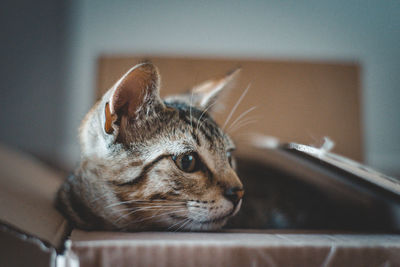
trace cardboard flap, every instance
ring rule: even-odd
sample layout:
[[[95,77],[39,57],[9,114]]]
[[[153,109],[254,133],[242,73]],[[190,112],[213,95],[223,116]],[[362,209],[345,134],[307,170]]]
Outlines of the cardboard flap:
[[[61,246],[67,230],[67,223],[63,216],[54,208],[53,202],[57,191],[63,180],[62,174],[60,174],[46,166],[32,157],[12,150],[0,145],[0,222],[6,224],[23,232],[39,238],[44,241],[57,248]]]
[[[381,189],[389,191],[395,195],[400,203],[400,180],[381,173],[365,165],[340,155],[321,149],[305,145],[294,143],[290,143],[283,146],[283,149],[290,152],[309,159],[320,164],[324,164],[325,168],[334,167],[348,173],[357,178],[381,188]]]
[[[390,199],[396,205],[400,205],[400,181],[394,178],[378,172],[367,166],[340,155],[329,152],[313,147],[305,145],[291,143],[278,146],[274,148],[266,148],[255,146],[243,147],[238,151],[237,156],[241,159],[256,162],[261,166],[271,166],[285,172],[293,175],[303,182],[313,184],[327,193],[333,192],[348,196],[349,198],[358,197],[357,193],[361,194],[368,189],[372,195]]]

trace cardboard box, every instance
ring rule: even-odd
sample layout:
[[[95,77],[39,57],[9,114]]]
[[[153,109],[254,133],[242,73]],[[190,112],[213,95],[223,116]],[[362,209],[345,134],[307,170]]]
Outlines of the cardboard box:
[[[279,179],[287,179],[295,184],[299,182],[323,193],[316,197],[321,201],[332,201],[332,208],[343,208],[342,201],[350,207],[356,206],[363,210],[359,212],[350,208],[357,216],[338,228],[324,228],[326,221],[314,221],[310,217],[310,222],[319,224],[318,231],[300,225],[299,229],[271,230],[255,221],[246,214],[248,208],[243,204],[242,213],[238,215],[236,224],[240,224],[243,216],[249,222],[246,227],[237,229],[233,220],[229,229],[218,232],[206,233],[146,232],[131,233],[111,232],[89,232],[76,229],[69,229],[64,219],[53,207],[53,200],[55,193],[63,178],[58,174],[34,159],[2,147],[0,151],[1,168],[0,183],[0,266],[185,266],[400,266],[399,203],[399,194],[397,182],[379,174],[360,176],[353,165],[340,166],[328,162],[331,155],[311,148],[293,144],[273,149],[259,149],[249,148],[239,153],[240,174],[246,189],[245,203],[252,197],[268,206],[268,196],[262,201],[259,190],[264,190],[263,186],[250,185],[251,181],[272,178],[265,173],[276,174]],[[330,210],[327,214],[347,214],[348,211]],[[347,222],[338,218],[338,223]],[[362,228],[362,221],[368,227]],[[251,230],[252,225],[258,227]],[[351,171],[345,169],[350,166]]]
[[[248,138],[257,148],[241,142],[243,133],[232,131],[232,135],[239,141],[238,170],[246,191],[241,211],[228,224],[224,230],[204,233],[150,232],[125,233],[119,232],[93,232],[70,228],[64,218],[54,207],[55,192],[67,176],[53,170],[31,157],[0,146],[0,266],[47,266],[66,267],[89,266],[400,266],[400,186],[397,180],[375,172],[349,159],[363,160],[360,109],[360,67],[355,63],[238,59],[148,57],[159,67],[162,77],[162,95],[181,92],[199,82],[221,75],[240,65],[244,69],[234,89],[226,98],[226,106],[233,106],[245,88],[251,83],[251,89],[235,114],[240,114],[257,104],[256,118],[258,123],[246,125],[247,132],[257,132],[277,136],[281,141],[318,144],[328,134],[337,144],[334,151],[349,158],[328,153],[326,147],[319,149],[292,143],[282,146],[274,139],[261,136]],[[99,59],[98,97],[128,69],[144,56],[104,56]],[[216,118],[220,123],[225,120],[228,110]]]

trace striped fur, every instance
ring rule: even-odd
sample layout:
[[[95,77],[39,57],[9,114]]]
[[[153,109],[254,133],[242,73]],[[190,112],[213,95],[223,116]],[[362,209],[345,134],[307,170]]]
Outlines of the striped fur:
[[[207,82],[195,87],[191,93],[168,97],[162,101],[159,96],[160,78],[157,70],[151,63],[143,63],[134,67],[117,82],[90,111],[84,119],[80,128],[80,138],[82,154],[80,165],[61,187],[58,194],[57,205],[75,227],[92,230],[116,230],[131,231],[152,229],[185,230],[215,230],[223,226],[240,208],[241,200],[233,201],[226,197],[227,190],[233,188],[242,190],[242,185],[229,161],[227,152],[234,149],[234,144],[212,118],[210,112],[218,95],[232,79],[233,75]],[[194,172],[181,171],[172,157],[190,152],[198,154],[199,169]]]

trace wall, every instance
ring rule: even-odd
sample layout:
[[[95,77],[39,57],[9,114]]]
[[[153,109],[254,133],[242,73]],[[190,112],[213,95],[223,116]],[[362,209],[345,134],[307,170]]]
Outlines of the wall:
[[[0,92],[1,106],[0,119],[1,125],[0,142],[13,146],[40,156],[47,161],[55,161],[54,155],[59,155],[62,159],[64,142],[63,142],[65,123],[63,119],[65,108],[65,60],[64,62],[66,39],[66,11],[64,2],[48,0],[40,1],[25,1],[4,0],[0,9],[0,30],[1,34],[0,49]]]

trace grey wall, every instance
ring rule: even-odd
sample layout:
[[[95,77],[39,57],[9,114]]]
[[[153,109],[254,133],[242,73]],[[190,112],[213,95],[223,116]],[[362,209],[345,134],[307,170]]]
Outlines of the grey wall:
[[[2,2],[0,25],[2,34],[0,46],[1,60],[1,95],[2,103],[0,141],[12,144],[35,153],[53,157],[72,166],[78,160],[77,129],[80,121],[92,104],[95,83],[96,61],[100,54],[108,53],[129,54],[134,53],[220,56],[357,61],[363,65],[363,116],[367,162],[374,166],[387,171],[400,173],[400,50],[400,1],[345,0],[329,1],[198,1],[112,1],[90,0],[52,1],[46,0],[39,2],[21,1],[17,3],[10,1]]]
[[[65,75],[65,64],[64,60],[66,39],[66,19],[65,14],[66,10],[63,2],[50,0],[38,1],[17,1],[7,0],[1,2],[0,15],[0,30],[1,34],[0,51],[0,93],[1,105],[0,120],[1,124],[0,141],[38,155],[47,160],[54,161],[54,155],[62,155],[63,141],[63,132],[65,128],[65,121],[63,117],[65,105],[65,89],[64,85]]]

